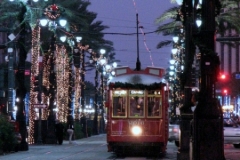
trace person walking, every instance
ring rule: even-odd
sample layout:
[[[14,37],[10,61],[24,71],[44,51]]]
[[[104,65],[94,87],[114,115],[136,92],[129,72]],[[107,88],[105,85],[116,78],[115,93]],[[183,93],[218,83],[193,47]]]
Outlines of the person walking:
[[[73,121],[70,121],[67,125],[67,131],[69,135],[69,144],[73,144],[72,139],[74,132],[74,128]]]
[[[85,139],[86,138],[91,135],[88,135],[87,130],[87,122],[85,113],[82,113],[80,120],[81,128],[82,126],[82,131],[84,135]]]
[[[57,143],[60,145],[62,145],[63,142],[64,128],[63,124],[59,122],[61,121],[57,120],[56,119],[55,130],[57,141]]]

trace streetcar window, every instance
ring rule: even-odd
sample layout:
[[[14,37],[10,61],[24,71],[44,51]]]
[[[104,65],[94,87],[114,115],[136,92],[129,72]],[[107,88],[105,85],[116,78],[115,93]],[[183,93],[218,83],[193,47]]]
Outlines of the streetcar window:
[[[113,97],[113,116],[126,116],[126,105],[127,99],[128,98],[119,96],[117,97]]]
[[[160,116],[161,114],[161,97],[157,97],[151,96],[153,97],[148,97],[147,103],[148,105],[147,109],[148,107],[148,116],[151,117]]]
[[[130,116],[133,117],[140,117],[144,116],[144,97],[139,97],[137,96],[133,97],[134,96],[130,97]]]

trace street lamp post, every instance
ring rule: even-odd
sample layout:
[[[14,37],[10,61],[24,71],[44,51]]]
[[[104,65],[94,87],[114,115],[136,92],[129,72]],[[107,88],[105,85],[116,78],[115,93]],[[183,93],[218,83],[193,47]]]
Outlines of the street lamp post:
[[[185,69],[183,78],[181,79],[184,84],[184,105],[181,110],[181,119],[180,128],[181,132],[180,137],[180,145],[177,157],[179,159],[192,159],[196,160],[209,159],[224,159],[223,144],[223,139],[222,134],[223,130],[222,125],[222,120],[221,109],[215,97],[215,88],[216,76],[218,72],[219,62],[218,55],[214,52],[215,34],[215,19],[216,13],[218,13],[220,9],[220,2],[215,0],[183,0],[181,10],[184,19],[183,23],[185,30]],[[200,94],[198,103],[192,117],[190,107],[191,107],[191,72],[196,46],[198,47],[201,53],[201,67]],[[191,134],[191,139],[189,138],[188,134]],[[201,27],[196,30],[196,26]],[[202,19],[202,25],[200,20],[200,19]],[[197,21],[195,25],[195,20]],[[193,118],[193,121],[190,120]]]
[[[81,76],[81,80],[80,84],[81,88],[81,110],[83,114],[81,116],[82,129],[85,137],[89,136],[87,134],[87,123],[85,117],[85,112],[84,114],[86,105],[85,102],[85,52],[88,48],[89,47],[88,45],[84,46],[80,43],[80,39],[78,37],[77,40],[78,38],[77,48],[75,48],[75,53],[78,53],[80,55],[80,59],[78,60],[80,60],[79,67],[81,62],[81,70],[80,72]],[[79,112],[79,108],[78,111],[76,112]]]
[[[8,111],[11,117],[12,117],[13,105],[13,96],[14,80],[13,82],[14,78],[14,74],[13,61],[13,48],[8,48],[8,60],[7,58],[8,62]]]
[[[178,4],[182,4],[181,8],[181,12],[183,15],[183,23],[185,34],[185,39],[184,60],[185,64],[183,74],[185,75],[181,77],[182,87],[182,88],[184,95],[183,105],[180,109],[180,130],[181,130],[179,147],[177,155],[178,160],[182,160],[189,159],[190,155],[189,156],[190,152],[189,153],[190,147],[189,145],[190,141],[190,136],[191,129],[190,122],[193,118],[193,114],[191,110],[191,96],[192,92],[191,79],[191,74],[192,62],[194,57],[195,51],[195,47],[193,41],[193,24],[193,18],[194,20],[193,13],[193,0],[181,0],[183,1],[178,1]]]
[[[99,132],[98,131],[98,103],[97,105],[98,97],[98,74],[97,65],[97,61],[94,63],[96,63],[95,78],[95,93],[94,102],[95,110],[94,115],[94,119],[93,123],[94,123],[93,131],[96,136]]]
[[[20,25],[20,30],[21,30],[17,45],[18,45],[19,51],[19,62],[17,68],[16,77],[17,83],[18,81],[16,88],[16,96],[19,98],[18,107],[16,118],[16,120],[19,124],[19,128],[22,140],[21,141],[20,146],[20,150],[24,151],[28,150],[28,144],[26,141],[27,130],[26,125],[26,117],[24,113],[25,111],[25,106],[24,99],[27,91],[25,85],[25,62],[27,54],[26,47],[25,49],[24,43],[25,45],[26,27],[27,27],[24,21],[24,17],[26,12],[27,12],[27,5],[22,2],[21,1],[22,8],[21,6],[21,10],[18,16],[18,19],[21,24]]]
[[[54,111],[53,109],[55,104],[56,84],[56,80],[55,65],[54,63],[55,59],[56,41],[56,31],[58,28],[59,27],[63,27],[66,25],[67,21],[63,19],[60,19],[60,17],[63,11],[59,9],[59,7],[53,2],[53,4],[48,6],[45,10],[44,14],[46,15],[46,18],[41,19],[40,21],[40,25],[44,27],[48,25],[50,31],[51,30],[53,32],[51,38],[50,53],[49,57],[50,69],[49,82],[50,84],[48,93],[49,99],[49,107],[48,126],[48,134],[47,138],[46,143],[51,143],[49,144],[55,143],[55,131],[54,133],[55,125],[55,118]],[[57,25],[56,20],[59,19],[59,22],[60,26]]]
[[[82,63],[81,72],[81,80],[82,78],[81,85],[81,103],[82,111],[84,111],[85,107],[85,52],[82,48],[81,51],[81,65]]]
[[[101,121],[100,126],[101,124],[100,129],[102,134],[103,133],[105,132],[105,126],[104,115],[106,111],[104,107],[105,105],[104,103],[106,99],[105,100],[106,96],[105,93],[106,89],[104,89],[104,83],[105,85],[107,84],[107,80],[112,78],[112,76],[115,76],[115,71],[113,70],[117,67],[117,63],[115,62],[111,64],[107,64],[107,62],[104,62],[100,65],[102,65],[101,78],[102,84],[101,82],[102,87],[101,85],[102,91],[102,95],[101,112]],[[105,82],[104,80],[105,78]]]
[[[220,66],[219,58],[215,52],[215,34],[216,30],[215,23],[215,19],[216,13],[220,12],[220,2],[215,0],[203,0],[201,6],[202,4],[202,8],[201,17],[203,22],[200,28],[200,32],[196,37],[199,41],[198,47],[199,47],[201,54],[201,60],[200,65],[201,69],[201,73],[200,94],[198,104],[194,112],[193,129],[193,151],[192,155],[194,160],[211,159],[217,159],[222,160],[226,158],[224,158],[223,135],[223,123],[221,107],[219,103],[216,98],[215,91],[215,83],[217,79],[217,75],[219,70],[219,64]],[[195,2],[195,6],[197,5]]]
[[[104,78],[103,74],[104,66],[102,66],[101,73],[101,101],[100,112],[101,116],[100,123],[100,133],[104,133]]]
[[[94,109],[95,109],[93,123],[93,134],[95,134],[95,135],[99,134],[98,117],[98,83],[99,85],[98,81],[98,77],[99,67],[98,67],[101,62],[99,61],[103,60],[103,55],[104,55],[106,51],[103,49],[101,49],[100,51],[100,55],[99,53],[91,52],[91,59],[92,57],[91,62],[92,60],[95,64],[95,89],[94,106],[95,106]]]

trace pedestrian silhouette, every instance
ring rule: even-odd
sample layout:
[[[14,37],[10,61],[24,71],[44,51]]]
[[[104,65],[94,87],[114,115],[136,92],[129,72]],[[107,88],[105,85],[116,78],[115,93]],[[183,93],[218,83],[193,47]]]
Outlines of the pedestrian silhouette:
[[[62,145],[63,141],[64,127],[62,123],[61,124],[59,120],[56,120],[55,129],[56,136],[57,140],[57,143],[60,145]]]
[[[73,144],[72,139],[74,132],[74,125],[73,118],[72,117],[68,117],[67,130],[68,135],[69,133],[69,144]]]

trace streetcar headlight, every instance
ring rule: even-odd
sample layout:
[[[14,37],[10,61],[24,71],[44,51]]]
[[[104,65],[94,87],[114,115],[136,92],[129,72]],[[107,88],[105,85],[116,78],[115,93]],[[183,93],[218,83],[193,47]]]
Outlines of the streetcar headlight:
[[[131,130],[134,135],[140,135],[142,132],[142,128],[138,126],[133,126]]]

